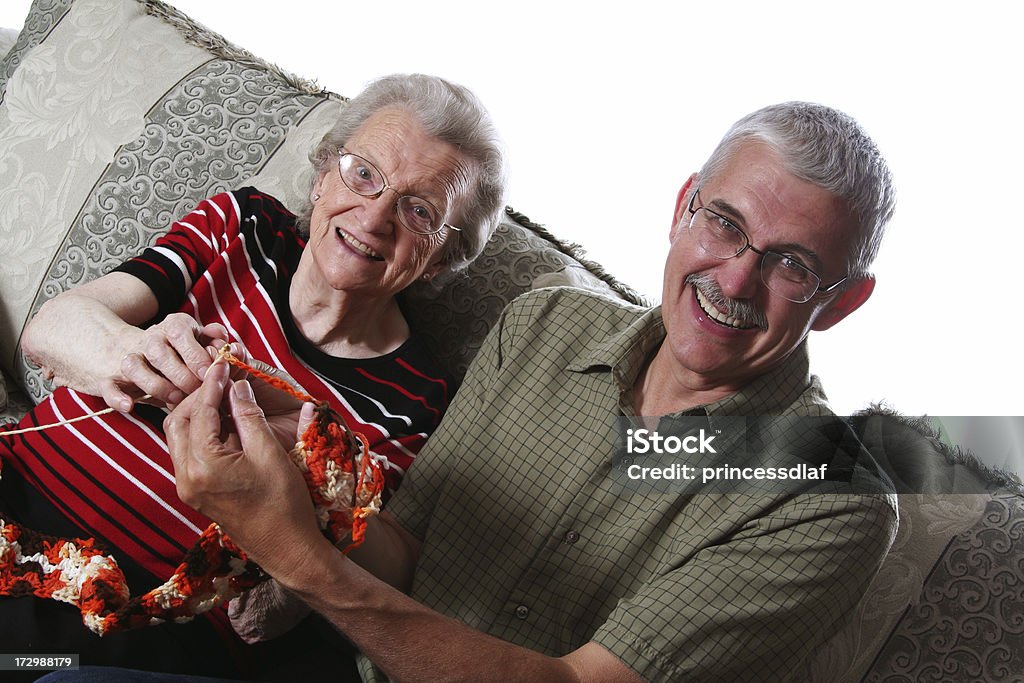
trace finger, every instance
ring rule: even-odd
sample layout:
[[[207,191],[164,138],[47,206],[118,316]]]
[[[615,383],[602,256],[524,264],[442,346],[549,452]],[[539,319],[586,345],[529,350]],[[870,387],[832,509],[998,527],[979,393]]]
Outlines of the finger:
[[[136,386],[144,393],[163,403],[180,403],[186,394],[164,375],[153,368],[142,353],[128,353],[121,359],[121,372],[125,379]]]
[[[246,377],[247,372],[233,363],[229,363],[229,373],[232,380],[240,380]],[[221,351],[224,347],[224,344],[219,347],[208,346],[206,350],[213,361],[220,358]],[[237,344],[228,344],[227,351],[233,357],[244,362],[246,360],[236,353],[237,348]]]
[[[170,456],[174,465],[176,487],[181,500],[197,509],[201,508],[204,473],[211,472],[207,460],[217,457],[223,450],[220,438],[220,407],[223,401],[224,389],[228,379],[222,362],[211,367],[200,389],[187,397],[163,422]]]
[[[147,358],[161,373],[187,394],[198,388],[201,380],[212,363],[206,351],[206,343],[200,341],[201,329],[194,319],[184,315],[185,321],[170,321],[164,328],[164,342],[157,336],[146,348]]]
[[[229,341],[229,334],[225,326],[219,323],[208,323],[200,328],[199,335],[200,341],[206,345],[212,345],[218,348]]]
[[[186,482],[189,469],[188,464],[191,454],[189,443],[189,428],[193,399],[199,393],[194,393],[174,409],[163,421],[163,429],[177,482]]]
[[[242,449],[248,457],[258,457],[263,454],[272,455],[277,454],[280,448],[265,417],[264,413],[255,400],[251,385],[245,379],[233,383],[229,398],[232,417],[241,443]]]
[[[309,402],[305,402],[302,406],[300,412],[296,437],[296,441],[303,440],[303,436],[311,423],[313,422],[315,414],[315,407],[313,403]]]
[[[103,384],[101,388],[101,395],[107,406],[119,412],[126,414],[130,413],[134,405],[134,399],[123,391],[112,381],[108,381]]]
[[[183,401],[182,405],[191,406],[190,413],[193,433],[198,435],[211,434],[219,434],[219,429],[222,411],[225,400],[225,391],[230,382],[229,372],[231,367],[224,361],[217,361],[212,364],[208,370],[201,386],[188,400]]]

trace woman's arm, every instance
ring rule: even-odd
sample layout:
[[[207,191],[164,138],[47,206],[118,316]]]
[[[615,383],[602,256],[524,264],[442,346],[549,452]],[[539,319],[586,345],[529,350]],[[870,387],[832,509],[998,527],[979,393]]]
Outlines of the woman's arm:
[[[163,403],[174,405],[197,388],[211,361],[205,346],[226,340],[228,334],[221,325],[202,326],[187,314],[174,314],[145,330],[138,327],[156,315],[158,308],[157,298],[147,285],[132,275],[114,272],[61,294],[45,303],[27,327],[22,338],[22,350],[59,386],[65,386],[103,398],[108,405],[123,412],[130,411],[134,400],[146,394]]]

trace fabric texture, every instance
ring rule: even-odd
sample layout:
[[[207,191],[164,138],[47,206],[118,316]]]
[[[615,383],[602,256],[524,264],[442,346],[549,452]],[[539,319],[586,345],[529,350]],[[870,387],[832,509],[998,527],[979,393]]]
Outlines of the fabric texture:
[[[595,639],[649,681],[782,681],[837,628],[840,619],[852,609],[880,563],[896,529],[895,499],[887,495],[676,495],[625,492],[613,463],[615,416],[632,414],[632,385],[648,357],[665,334],[658,309],[647,311],[576,290],[558,289],[528,293],[509,306],[477,357],[447,416],[392,502],[391,513],[425,544],[411,594],[421,602],[492,635],[550,655],[562,655]],[[809,375],[803,346],[786,363],[733,396],[695,411],[713,426],[728,415],[823,415],[827,410],[821,387]],[[363,661],[364,678],[382,681],[382,675]]]
[[[3,364],[37,403],[51,389],[15,349],[25,322],[45,300],[70,287],[101,275],[143,248],[206,197],[254,181],[292,207],[308,191],[307,178],[295,170],[308,168],[304,156],[343,105],[340,98],[317,90],[209,39],[202,48],[175,13],[159,3],[130,0],[35,1],[17,42],[0,67],[0,247],[7,257],[0,262],[3,313],[0,317],[0,350]]]
[[[346,100],[262,61],[157,0],[35,0],[16,43],[0,64],[0,252],[0,366],[34,403],[53,389],[17,349],[24,325],[41,304],[62,291],[103,274],[147,246],[207,196],[249,185],[259,186],[295,212],[308,192],[312,175],[306,155],[335,121]],[[573,284],[607,289],[636,302],[640,297],[584,258],[579,248],[563,243],[524,216],[510,209],[481,257],[466,273],[443,286],[417,285],[407,293],[409,323],[422,330],[430,351],[459,379],[506,302],[531,288],[537,276],[582,265],[584,273]]]
[[[0,28],[0,59],[6,56],[17,40],[18,34],[17,30],[9,28]]]
[[[288,288],[304,244],[294,231],[294,218],[273,198],[248,188],[210,198],[178,223],[149,250],[119,268],[140,278],[152,289],[160,303],[161,317],[174,310],[187,313],[203,324],[218,322],[226,327],[232,339],[242,342],[251,355],[283,369],[312,395],[329,401],[351,428],[365,434],[373,451],[383,458],[388,489],[393,490],[447,407],[450,382],[413,337],[390,355],[356,361],[326,356],[301,336],[293,324],[288,303]],[[172,466],[162,433],[163,411],[142,405],[129,416],[113,413],[65,427],[0,440],[0,453],[5,467],[12,466],[91,535],[98,535],[161,579],[168,578],[209,521],[177,499]],[[101,399],[60,388],[23,420],[23,426],[50,424],[105,408]],[[24,524],[33,526],[15,510],[6,511]]]
[[[898,534],[881,568],[849,621],[811,660],[804,680],[837,683],[940,680],[952,683],[983,681],[1024,681],[1024,540],[1024,494],[1015,477],[983,467],[973,454],[944,445],[930,420],[905,418],[875,407],[852,418],[857,431],[868,450],[890,456],[880,461],[898,487],[915,493],[899,493],[900,523]]]

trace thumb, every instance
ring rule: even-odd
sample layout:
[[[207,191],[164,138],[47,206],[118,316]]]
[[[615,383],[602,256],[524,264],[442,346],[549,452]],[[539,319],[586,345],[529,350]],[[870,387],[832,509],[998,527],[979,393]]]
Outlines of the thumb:
[[[296,439],[298,441],[302,440],[304,434],[309,426],[313,421],[315,416],[315,407],[313,403],[309,402],[304,402],[300,411]]]
[[[242,449],[247,455],[252,456],[269,445],[273,448],[277,449],[277,443],[267,422],[263,411],[256,402],[251,386],[245,379],[232,383],[229,400],[232,416],[241,444]]]

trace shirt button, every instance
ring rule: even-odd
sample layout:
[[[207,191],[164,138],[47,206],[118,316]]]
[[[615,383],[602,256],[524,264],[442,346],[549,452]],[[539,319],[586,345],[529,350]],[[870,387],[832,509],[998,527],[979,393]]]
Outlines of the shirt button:
[[[571,545],[576,543],[580,538],[579,532],[573,530],[566,532],[563,539],[564,543]]]
[[[516,617],[521,620],[525,620],[529,615],[529,609],[526,605],[521,605],[516,608],[515,613]]]

